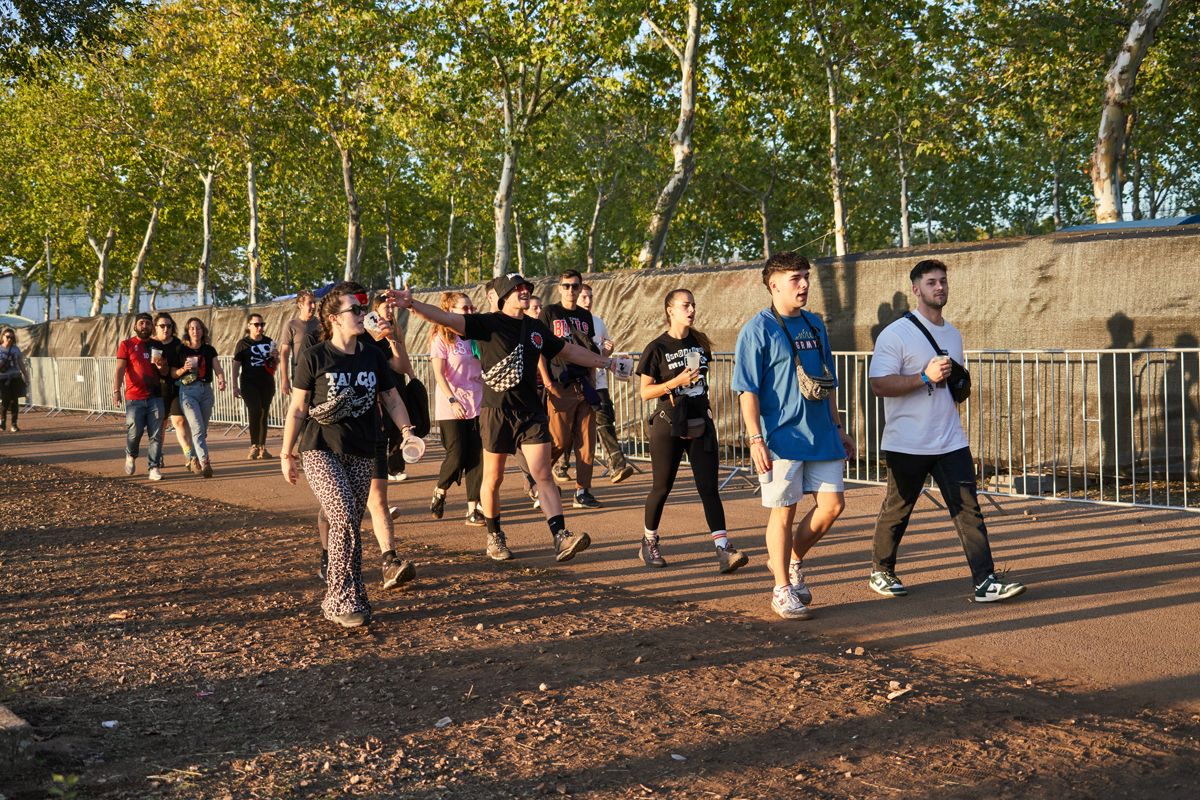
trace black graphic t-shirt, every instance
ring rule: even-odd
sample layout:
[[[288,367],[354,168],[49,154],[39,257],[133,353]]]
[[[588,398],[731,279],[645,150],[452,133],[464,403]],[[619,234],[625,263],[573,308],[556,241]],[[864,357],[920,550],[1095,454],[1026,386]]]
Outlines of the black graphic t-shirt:
[[[712,353],[703,347],[691,332],[682,339],[677,339],[665,332],[646,346],[639,360],[637,374],[649,376],[657,385],[672,380],[685,370],[687,353],[695,352],[700,354],[700,379],[689,386],[674,388],[675,403],[687,402],[687,417],[694,418],[706,416],[709,407],[708,388],[709,365],[712,359]],[[671,410],[671,402],[667,394],[658,398],[659,409]]]
[[[169,342],[153,342],[150,347],[160,349],[163,353],[163,357],[169,369],[182,365],[182,360],[179,356],[179,350],[182,346],[182,341],[177,337],[173,336]],[[169,371],[161,382],[162,388],[162,394],[165,404],[169,407],[173,398],[178,397],[178,386]]]
[[[240,385],[250,385],[260,389],[273,389],[276,366],[276,359],[272,357],[271,345],[273,340],[265,336],[258,342],[247,336],[238,341],[232,358],[241,364],[239,378]]]
[[[297,366],[294,387],[311,393],[308,420],[301,434],[300,450],[322,450],[365,457],[374,457],[377,436],[381,435],[376,412],[377,396],[395,387],[392,374],[378,350],[359,341],[353,354],[343,353],[328,342],[320,342],[301,353]]]
[[[566,342],[573,343],[594,352],[599,352],[594,340],[595,325],[591,312],[579,307],[571,310],[566,309],[562,304],[556,303],[544,306],[540,319],[550,329],[554,336]],[[592,370],[566,362],[561,359],[554,359],[552,365],[551,374],[561,383],[568,383],[581,378],[591,379]]]
[[[479,314],[466,314],[465,319],[465,338],[478,342],[484,381],[483,407],[524,412],[545,411],[536,392],[537,362],[540,355],[552,359],[560,353],[565,342],[558,338],[539,320],[523,316],[515,319],[499,312]]]
[[[177,385],[185,385],[195,382],[211,383],[213,379],[213,364],[217,356],[217,351],[211,345],[205,344],[193,349],[181,341],[177,350],[167,356],[169,366],[175,369],[182,367],[187,359],[191,357],[199,357],[198,367],[176,379]]]

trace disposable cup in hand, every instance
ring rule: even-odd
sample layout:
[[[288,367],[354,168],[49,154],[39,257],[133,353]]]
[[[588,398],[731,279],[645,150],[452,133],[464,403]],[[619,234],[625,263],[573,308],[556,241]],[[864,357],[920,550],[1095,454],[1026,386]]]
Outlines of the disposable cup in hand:
[[[613,372],[620,379],[625,380],[629,379],[633,372],[633,359],[626,355],[624,356],[618,356],[613,359]]]
[[[384,322],[382,317],[375,311],[371,311],[365,315],[363,320],[364,328],[377,340],[383,338],[384,332]]]
[[[163,352],[161,349],[156,348],[152,348],[150,352],[151,360],[156,362],[162,358]]]
[[[199,365],[199,356],[190,356],[187,360],[188,367],[193,372],[197,370]]]
[[[694,351],[686,353],[685,360],[685,365],[688,370],[698,371],[700,369],[701,361],[701,353]]]
[[[407,463],[415,463],[419,461],[425,452],[426,445],[423,439],[414,436],[406,439],[402,446],[402,454],[403,460]]]

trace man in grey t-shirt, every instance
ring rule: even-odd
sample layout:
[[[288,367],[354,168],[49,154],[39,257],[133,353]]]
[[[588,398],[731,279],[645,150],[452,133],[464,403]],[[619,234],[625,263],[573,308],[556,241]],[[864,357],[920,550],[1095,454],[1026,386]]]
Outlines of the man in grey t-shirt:
[[[314,315],[316,301],[313,292],[306,289],[296,294],[297,316],[289,321],[281,337],[282,343],[280,347],[280,363],[283,368],[281,384],[282,392],[287,396],[291,391],[291,379],[297,359],[304,348],[305,338],[318,329],[318,321]]]

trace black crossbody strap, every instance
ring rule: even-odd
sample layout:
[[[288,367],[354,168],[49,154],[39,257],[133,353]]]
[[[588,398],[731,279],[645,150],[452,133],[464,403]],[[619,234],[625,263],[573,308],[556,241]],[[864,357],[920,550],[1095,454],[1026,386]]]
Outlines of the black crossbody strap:
[[[948,355],[938,344],[931,334],[912,312],[905,312],[904,317],[914,324],[924,335],[934,349],[936,354],[941,356]]]
[[[771,309],[772,314],[783,331],[792,349],[793,359],[796,366],[801,368],[801,363],[799,355],[799,351],[782,317],[772,304]],[[801,317],[809,329],[818,345],[818,355],[823,367],[828,368],[825,362],[823,342],[818,331],[808,319],[801,309]]]

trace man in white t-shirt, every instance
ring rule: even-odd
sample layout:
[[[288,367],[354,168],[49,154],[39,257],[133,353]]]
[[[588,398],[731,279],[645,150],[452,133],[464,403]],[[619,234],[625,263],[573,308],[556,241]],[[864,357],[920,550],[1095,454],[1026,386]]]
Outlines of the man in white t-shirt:
[[[961,333],[943,318],[943,309],[949,296],[946,264],[933,258],[918,262],[909,274],[918,309],[885,327],[877,339],[869,371],[871,387],[884,400],[885,426],[881,444],[888,468],[888,490],[874,530],[873,570],[868,586],[882,596],[897,597],[909,593],[895,573],[898,548],[927,477],[933,475],[961,540],[971,571],[975,602],[991,602],[1015,597],[1025,591],[1024,585],[996,577],[985,524],[978,502],[974,463],[955,403],[947,384],[952,368],[950,358],[959,364],[965,363]],[[936,351],[926,332],[937,344]]]

